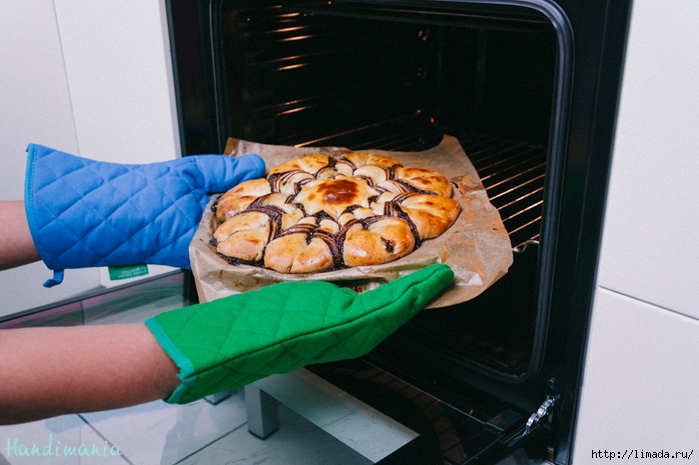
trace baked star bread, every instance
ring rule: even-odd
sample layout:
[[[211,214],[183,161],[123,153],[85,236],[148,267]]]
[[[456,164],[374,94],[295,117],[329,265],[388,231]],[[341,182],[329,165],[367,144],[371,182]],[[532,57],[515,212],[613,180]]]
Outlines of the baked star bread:
[[[439,236],[454,224],[461,211],[459,203],[453,199],[451,183],[441,173],[423,168],[405,167],[392,158],[370,153],[348,153],[339,158],[326,155],[309,155],[288,161],[271,169],[266,177],[243,182],[222,195],[213,207],[219,224],[213,235],[212,244],[229,263],[261,266],[285,274],[316,273],[351,267],[377,265],[391,262],[410,254],[425,241]]]

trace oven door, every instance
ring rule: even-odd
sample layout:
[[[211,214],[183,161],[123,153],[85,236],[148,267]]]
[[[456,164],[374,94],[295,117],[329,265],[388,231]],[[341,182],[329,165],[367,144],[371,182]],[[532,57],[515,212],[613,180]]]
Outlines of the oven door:
[[[316,366],[286,374],[271,376],[245,387],[248,431],[263,440],[290,426],[279,418],[277,402],[295,412],[346,446],[361,462],[403,465],[433,465],[474,463],[495,463],[510,455],[510,463],[538,463],[530,460],[541,459],[546,448],[546,436],[549,426],[547,416],[556,399],[551,399],[536,413],[526,418],[520,413],[503,404],[476,405],[476,397],[471,399],[474,409],[465,412],[407,383],[386,371],[361,360]]]

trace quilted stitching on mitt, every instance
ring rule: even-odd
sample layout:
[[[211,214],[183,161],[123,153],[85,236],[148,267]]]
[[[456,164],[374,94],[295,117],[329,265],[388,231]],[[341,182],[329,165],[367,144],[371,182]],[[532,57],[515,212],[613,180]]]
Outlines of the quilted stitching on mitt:
[[[188,359],[187,369],[181,366],[180,378],[187,382],[187,389],[179,390],[171,402],[185,403],[215,392],[244,385],[271,374],[288,372],[310,364],[357,357],[366,353],[412,317],[431,298],[453,279],[453,272],[443,264],[419,272],[363,295],[323,282],[286,282],[208,303],[164,313],[147,322],[154,334],[165,333],[176,353],[169,353],[173,360]]]
[[[209,198],[207,188],[225,189],[264,171],[264,162],[255,155],[235,159],[222,156],[199,156],[158,163],[132,165],[95,161],[36,145],[30,145],[28,149],[27,183],[25,201],[32,236],[42,258],[49,268],[56,269],[111,265],[160,264],[189,268],[188,247]]]

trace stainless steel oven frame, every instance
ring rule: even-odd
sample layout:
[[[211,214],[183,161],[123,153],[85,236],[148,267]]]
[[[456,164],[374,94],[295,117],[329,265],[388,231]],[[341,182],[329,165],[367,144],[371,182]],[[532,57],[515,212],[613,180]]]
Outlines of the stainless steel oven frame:
[[[405,328],[359,363],[372,367],[422,391],[459,412],[481,409],[485,412],[513,412],[498,438],[497,447],[489,447],[460,463],[490,463],[518,446],[532,448],[535,454],[555,463],[570,464],[581,385],[610,161],[631,2],[611,0],[593,3],[575,0],[407,1],[260,2],[209,0],[167,1],[183,155],[222,151],[227,137],[256,137],[232,122],[230,99],[226,95],[226,55],[222,49],[221,25],[226,12],[274,6],[284,11],[357,20],[410,23],[489,30],[513,30],[544,27],[555,40],[555,53],[547,137],[541,146],[545,165],[544,195],[536,234],[514,244],[516,262],[529,262],[521,276],[528,275],[534,311],[531,321],[531,349],[524,370],[498,370],[473,358],[465,364],[437,346],[410,349],[420,330]],[[362,366],[322,367],[315,369],[339,383],[343,382],[337,371],[363,371]],[[341,138],[301,140],[275,139],[272,131],[270,138],[258,141],[301,144],[352,141]],[[404,361],[413,357],[440,361],[415,367]],[[509,293],[517,287],[516,283],[488,291]],[[473,142],[475,147],[483,140],[463,138],[463,145]],[[467,153],[477,153],[479,149],[467,148]]]

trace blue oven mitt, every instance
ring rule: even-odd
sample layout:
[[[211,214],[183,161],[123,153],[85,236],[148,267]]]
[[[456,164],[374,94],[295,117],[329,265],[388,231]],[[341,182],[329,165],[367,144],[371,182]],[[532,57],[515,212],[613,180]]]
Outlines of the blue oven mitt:
[[[64,268],[157,264],[190,269],[188,248],[211,194],[225,191],[243,181],[263,176],[265,169],[264,161],[258,155],[248,155],[236,158],[220,155],[206,155],[190,156],[165,162],[146,164],[122,164],[97,161],[76,156],[31,143],[28,148],[27,174],[25,188],[25,208],[33,240],[42,259],[49,269],[55,270],[54,279],[43,284],[48,287],[61,283]]]
[[[272,374],[286,373],[308,365],[358,357],[367,353],[415,315],[431,300],[453,282],[454,273],[446,264],[435,264],[361,294],[328,282],[318,281],[288,281],[200,304],[165,312],[149,319],[145,323],[161,346],[180,369],[178,376],[182,382],[166,400],[170,403],[188,403],[206,396],[248,384]]]

